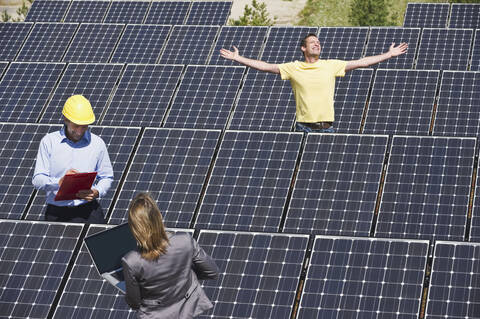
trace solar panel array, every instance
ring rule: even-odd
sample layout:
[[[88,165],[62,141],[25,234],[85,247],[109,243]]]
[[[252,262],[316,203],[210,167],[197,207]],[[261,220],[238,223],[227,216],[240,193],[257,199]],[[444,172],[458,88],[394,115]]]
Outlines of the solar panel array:
[[[70,1],[60,0],[35,0],[32,4],[30,9],[25,19],[26,22],[61,22],[67,11],[70,5]]]
[[[408,27],[436,28],[443,28],[447,27],[448,15],[449,15],[450,5],[445,3],[408,3],[405,14],[403,27]]]
[[[0,61],[13,61],[27,36],[33,26],[33,23],[0,23],[0,43],[2,43],[2,46],[0,46]]]
[[[468,4],[464,3],[460,4],[452,4],[449,25],[450,28],[471,28],[476,29],[480,28],[480,4]]]

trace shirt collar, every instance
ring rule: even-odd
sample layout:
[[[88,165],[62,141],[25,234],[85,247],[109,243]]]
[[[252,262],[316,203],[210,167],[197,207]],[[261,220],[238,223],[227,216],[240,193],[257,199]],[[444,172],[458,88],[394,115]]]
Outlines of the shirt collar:
[[[75,142],[67,138],[65,131],[65,126],[64,124],[60,131],[60,134],[62,138],[62,142],[66,142],[73,145],[78,145],[89,144],[91,140],[91,135],[90,128],[87,129],[87,130],[82,137],[78,142]]]

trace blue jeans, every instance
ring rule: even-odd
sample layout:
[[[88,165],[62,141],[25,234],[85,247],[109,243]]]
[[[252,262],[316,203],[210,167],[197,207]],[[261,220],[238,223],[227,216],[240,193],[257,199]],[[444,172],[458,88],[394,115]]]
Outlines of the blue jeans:
[[[333,126],[328,127],[330,128],[317,129],[313,129],[309,127],[297,122],[295,128],[295,130],[298,132],[311,133],[335,133],[335,130]]]

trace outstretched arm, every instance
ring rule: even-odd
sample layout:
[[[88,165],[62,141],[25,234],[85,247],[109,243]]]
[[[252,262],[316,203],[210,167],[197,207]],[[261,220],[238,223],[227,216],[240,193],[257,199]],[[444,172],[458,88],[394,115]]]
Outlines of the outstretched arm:
[[[406,53],[408,47],[408,43],[402,43],[395,47],[395,43],[392,43],[390,47],[388,52],[378,55],[366,57],[360,59],[347,62],[345,70],[346,71],[352,70],[357,68],[366,67],[379,63],[393,57],[399,56],[400,55]]]
[[[246,58],[240,55],[238,49],[233,45],[234,50],[233,52],[229,50],[225,49],[220,49],[220,54],[223,58],[235,61],[244,65],[255,69],[261,71],[273,73],[280,74],[280,71],[277,64],[271,64],[263,61]]]

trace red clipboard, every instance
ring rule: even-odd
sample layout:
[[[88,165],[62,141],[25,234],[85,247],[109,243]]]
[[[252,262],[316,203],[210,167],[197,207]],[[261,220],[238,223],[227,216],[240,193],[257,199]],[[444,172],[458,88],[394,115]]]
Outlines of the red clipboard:
[[[91,188],[98,172],[89,172],[87,173],[83,173],[69,174],[65,175],[62,183],[54,199],[56,201],[64,200],[68,200],[79,199],[76,197],[76,193],[81,190],[87,190]]]

